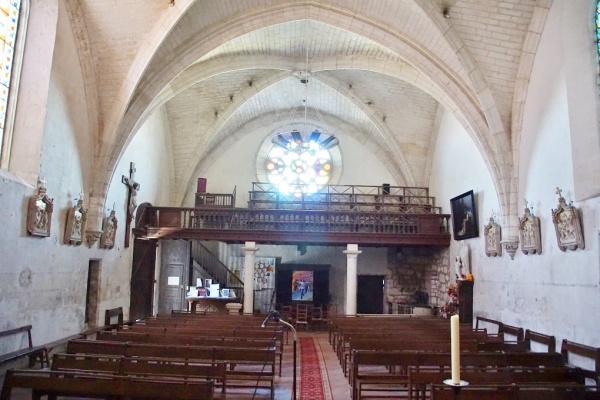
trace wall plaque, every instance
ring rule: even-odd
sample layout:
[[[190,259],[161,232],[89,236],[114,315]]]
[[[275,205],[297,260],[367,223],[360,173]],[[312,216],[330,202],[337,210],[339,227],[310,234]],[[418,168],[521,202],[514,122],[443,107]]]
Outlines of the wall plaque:
[[[527,255],[532,254],[541,254],[542,251],[541,246],[541,238],[540,221],[538,217],[534,216],[530,208],[527,207],[527,200],[525,200],[524,216],[519,218],[519,227],[521,247],[522,252]]]
[[[64,238],[65,244],[79,245],[83,243],[85,230],[87,219],[87,210],[83,208],[84,194],[80,192],[80,198],[78,199],[77,204],[70,209],[68,213],[67,222],[65,230],[65,236]]]
[[[502,247],[500,242],[501,238],[501,229],[499,225],[495,222],[493,212],[492,215],[489,219],[488,224],[484,225],[485,248],[485,253],[487,257],[494,256],[501,256],[502,252]]]
[[[45,186],[47,181],[43,178],[38,181],[38,193],[32,196],[29,201],[27,219],[27,230],[30,235],[35,236],[47,237],[50,236],[51,228],[51,219],[53,211],[53,200],[47,195]]]
[[[565,199],[561,196],[562,190],[557,187],[556,193],[559,197],[558,209],[552,209],[552,220],[554,224],[557,238],[558,245],[561,251],[581,249],[585,248],[584,240],[582,232],[581,223],[578,209],[571,205],[572,204],[567,205]]]

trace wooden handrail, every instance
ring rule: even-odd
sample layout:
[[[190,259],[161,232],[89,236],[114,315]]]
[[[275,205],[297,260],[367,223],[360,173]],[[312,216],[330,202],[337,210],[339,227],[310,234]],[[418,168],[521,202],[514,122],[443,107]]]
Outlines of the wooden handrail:
[[[402,244],[427,245],[449,245],[450,236],[448,229],[449,214],[405,214],[382,212],[291,210],[261,210],[241,208],[222,209],[197,208],[155,207],[147,206],[134,232],[138,237],[155,238],[179,238],[229,241],[234,240],[271,241],[284,242],[354,243],[376,245]]]

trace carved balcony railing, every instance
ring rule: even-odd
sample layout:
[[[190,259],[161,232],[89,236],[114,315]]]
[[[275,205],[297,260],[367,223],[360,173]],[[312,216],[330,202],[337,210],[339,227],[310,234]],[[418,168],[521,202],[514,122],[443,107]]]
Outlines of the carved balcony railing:
[[[338,211],[380,211],[394,213],[441,214],[441,208],[435,206],[435,199],[429,196],[428,188],[420,187],[405,187],[385,185],[379,186],[353,185],[326,185],[317,192],[309,193],[300,185],[294,186],[298,191],[283,194],[275,184],[260,182],[253,182],[253,187],[249,194],[248,208],[255,209],[319,210]]]
[[[213,193],[199,192],[195,194],[195,203],[196,207],[205,208],[235,208],[236,192],[235,186],[232,194],[226,193]]]
[[[156,207],[146,206],[134,232],[137,236],[154,239],[174,238],[179,239],[218,240],[229,242],[239,242],[250,241],[274,243],[290,243],[337,244],[354,243],[377,246],[408,244],[415,245],[450,245],[450,236],[448,228],[449,215],[443,214],[400,213],[396,212],[370,211],[274,210],[232,208],[234,209]]]

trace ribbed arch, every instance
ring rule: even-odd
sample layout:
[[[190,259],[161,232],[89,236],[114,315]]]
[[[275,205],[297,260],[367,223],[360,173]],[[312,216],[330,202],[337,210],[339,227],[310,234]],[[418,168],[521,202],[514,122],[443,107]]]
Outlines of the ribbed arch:
[[[509,147],[505,132],[489,132],[488,117],[490,112],[497,113],[492,104],[482,102],[488,106],[485,110],[480,108],[478,97],[491,98],[489,91],[485,90],[477,95],[473,93],[432,54],[396,33],[385,29],[363,18],[360,24],[355,23],[357,16],[322,7],[318,4],[311,3],[310,5],[293,5],[286,8],[286,12],[282,13],[279,6],[264,10],[260,19],[256,18],[251,20],[241,17],[229,21],[227,25],[218,26],[202,35],[202,40],[187,42],[186,48],[173,49],[178,56],[163,60],[166,64],[160,68],[154,67],[156,74],[143,80],[144,84],[137,86],[135,90],[138,94],[133,98],[126,116],[114,126],[106,137],[115,139],[104,142],[113,149],[104,148],[112,155],[103,159],[108,163],[106,170],[112,172],[120,155],[134,133],[133,128],[150,102],[172,79],[204,54],[216,47],[214,42],[223,43],[242,34],[273,24],[277,24],[295,20],[309,18],[318,22],[333,24],[338,27],[368,38],[390,49],[409,61],[437,87],[442,88],[443,92],[464,116],[467,131],[472,132],[472,138],[481,151],[499,192],[505,192],[501,188],[505,185],[506,168],[510,166],[510,157],[506,154]],[[134,95],[132,90],[130,95],[116,102],[122,102]]]

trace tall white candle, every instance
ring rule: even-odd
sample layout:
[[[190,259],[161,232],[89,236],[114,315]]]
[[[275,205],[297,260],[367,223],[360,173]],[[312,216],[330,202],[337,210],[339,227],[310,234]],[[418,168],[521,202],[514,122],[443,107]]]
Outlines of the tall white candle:
[[[450,317],[451,329],[451,379],[453,384],[460,384],[460,358],[459,317],[458,315],[454,315]]]

